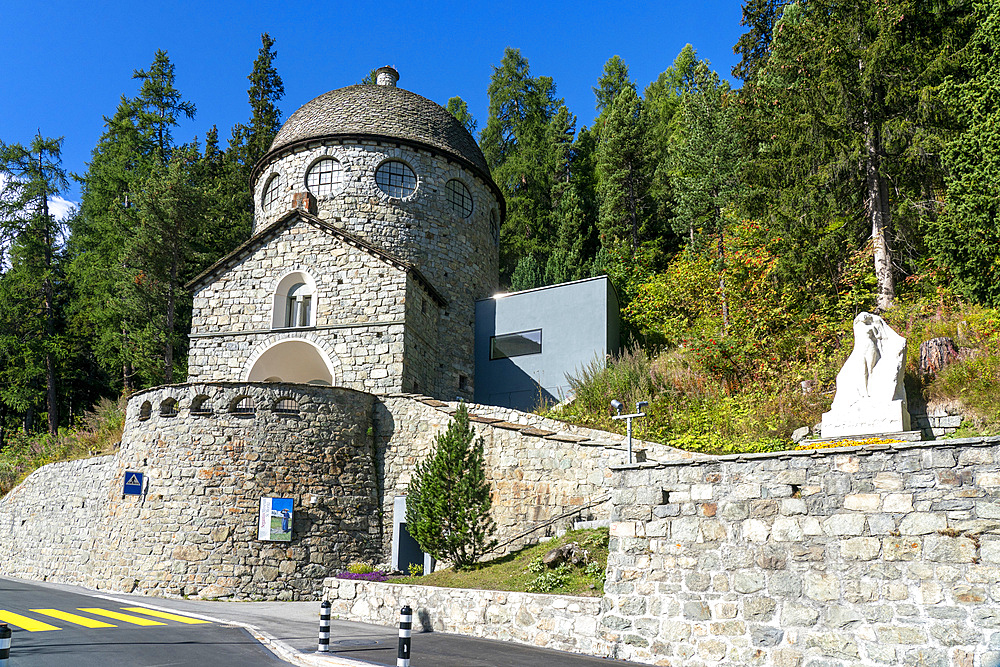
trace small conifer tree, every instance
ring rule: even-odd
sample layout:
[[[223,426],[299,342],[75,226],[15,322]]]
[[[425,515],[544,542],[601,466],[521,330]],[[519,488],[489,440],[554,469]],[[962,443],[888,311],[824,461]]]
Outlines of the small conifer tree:
[[[420,464],[408,487],[406,520],[408,530],[423,550],[437,559],[451,561],[457,569],[471,569],[483,555],[495,546],[495,524],[490,515],[491,503],[490,486],[485,476],[483,438],[477,438],[470,425],[467,409],[463,401],[445,432],[437,436],[434,453]]]

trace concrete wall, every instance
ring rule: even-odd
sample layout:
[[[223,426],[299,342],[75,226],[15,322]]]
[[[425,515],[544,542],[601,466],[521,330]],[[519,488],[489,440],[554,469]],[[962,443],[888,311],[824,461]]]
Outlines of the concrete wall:
[[[614,483],[611,551],[601,629],[603,638],[617,646],[616,657],[661,665],[752,665],[845,667],[849,665],[933,665],[943,667],[994,667],[1000,663],[1000,438],[873,446],[849,449],[721,457],[714,462],[650,464],[619,470]]]
[[[378,583],[330,578],[324,582],[324,598],[332,603],[331,613],[341,618],[387,626],[398,625],[400,608],[407,603],[414,611],[414,633],[431,630],[455,633],[503,641],[510,641],[560,650],[593,655],[603,655],[609,650],[596,635],[601,598],[439,588],[435,587]]]
[[[576,374],[594,360],[601,360],[618,349],[619,307],[615,290],[606,276],[496,296],[476,302],[476,402],[532,411],[541,401],[560,402],[568,396],[570,389],[567,376]],[[496,336],[541,329],[541,351],[537,354],[491,359],[491,339]]]

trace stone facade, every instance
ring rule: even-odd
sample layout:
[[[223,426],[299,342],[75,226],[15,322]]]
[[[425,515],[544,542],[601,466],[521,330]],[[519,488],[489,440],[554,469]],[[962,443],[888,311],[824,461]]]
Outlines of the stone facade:
[[[307,599],[317,596],[324,578],[355,560],[387,562],[391,548],[393,499],[405,493],[412,473],[449,422],[458,404],[410,395],[372,395],[347,389],[283,383],[189,383],[140,392],[130,398],[121,449],[116,455],[98,460],[45,466],[0,501],[0,529],[10,528],[13,539],[0,541],[0,573],[84,584],[106,589],[207,597]],[[487,476],[493,488],[493,514],[505,550],[568,526],[576,519],[608,520],[610,467],[625,462],[625,450],[612,434],[538,428],[559,423],[509,411],[508,416],[535,426],[475,415],[472,424],[485,441]],[[291,544],[257,542],[255,531],[259,497],[292,497],[296,513]],[[125,470],[146,473],[150,486],[145,497],[121,497]],[[247,397],[254,408],[249,414],[234,412]]]
[[[474,377],[474,331],[475,301],[498,291],[498,242],[503,202],[473,141],[470,147],[436,143],[433,138],[446,130],[458,133],[450,126],[410,140],[398,135],[414,132],[413,127],[372,129],[369,134],[387,133],[377,138],[318,136],[313,140],[300,139],[287,145],[280,133],[270,154],[256,167],[254,187],[255,233],[267,227],[296,207],[296,196],[307,191],[307,172],[319,160],[330,157],[339,163],[344,179],[329,193],[311,197],[310,204],[318,218],[363,240],[419,270],[445,301],[432,340],[440,347],[434,377],[418,387],[421,392],[441,398],[472,398]],[[374,173],[386,161],[404,162],[416,175],[416,191],[403,198],[390,197],[377,186]],[[438,105],[398,89],[388,100],[376,99],[367,102],[388,104],[383,123],[391,125],[393,113],[412,113],[410,97],[405,97],[406,108],[396,109],[400,102],[393,97],[399,93],[422,100],[415,108],[432,111]],[[445,185],[457,179],[471,195],[472,211],[467,215],[449,201]],[[359,103],[359,93],[382,93],[349,87],[338,101],[348,106]],[[281,182],[276,200],[266,205],[265,191],[276,177]],[[338,132],[328,122],[314,132]],[[295,261],[295,254],[283,252],[286,261]],[[300,123],[293,114],[286,126]],[[412,385],[403,382],[402,390],[413,391]],[[309,103],[298,112],[309,113]],[[303,132],[286,137],[290,141]],[[350,125],[346,117],[339,122]]]
[[[209,271],[194,294],[189,369],[190,381],[265,380],[250,375],[259,358],[284,340],[307,341],[325,358],[325,365],[317,360],[316,377],[329,368],[331,384],[372,392],[401,391],[416,386],[434,390],[438,379],[438,322],[441,303],[415,272],[304,214],[285,215],[214,271]],[[279,284],[292,272],[312,279],[312,320],[308,326],[286,327],[284,319],[274,313],[280,306]],[[303,375],[302,382],[314,379]]]
[[[993,667],[1000,660],[1000,438],[721,457],[713,462],[651,464],[623,469],[616,476],[613,497],[612,538],[601,627],[602,638],[616,645],[615,657],[661,665],[774,665],[778,667],[870,665],[933,665],[943,667]]]
[[[96,588],[164,595],[229,596],[242,599],[312,599],[318,594],[323,577],[353,560],[378,558],[381,545],[372,435],[374,396],[350,390],[298,385],[192,384],[163,387],[131,396],[122,447],[116,455],[88,461],[57,464],[40,469],[0,501],[0,526],[12,531],[0,544],[3,574],[85,584]],[[295,501],[292,543],[257,541],[257,518],[260,497],[291,497]],[[127,469],[148,475],[148,491],[142,496],[122,496],[122,485]],[[255,407],[252,413],[234,414],[230,408],[247,396]],[[176,400],[177,416],[161,416],[161,406],[169,408]],[[279,410],[281,400],[295,402],[297,411]]]
[[[324,582],[324,599],[331,601],[331,612],[341,618],[388,626],[398,623],[399,611],[405,603],[414,608],[414,630],[449,632],[503,641],[508,641],[591,655],[604,655],[609,651],[596,636],[601,603],[601,598],[441,588],[425,586],[386,584],[330,578]]]

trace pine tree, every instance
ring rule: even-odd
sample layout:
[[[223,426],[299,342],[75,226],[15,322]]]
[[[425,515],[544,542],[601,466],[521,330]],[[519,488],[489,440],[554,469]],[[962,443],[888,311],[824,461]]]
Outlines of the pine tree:
[[[644,237],[646,217],[648,213],[648,178],[644,132],[640,120],[641,102],[634,88],[626,87],[615,99],[607,111],[605,122],[601,130],[597,153],[599,216],[598,224],[603,246],[624,240],[634,254]]]
[[[281,126],[281,113],[277,105],[284,95],[283,83],[274,66],[277,53],[273,48],[275,41],[268,33],[261,34],[261,46],[248,79],[251,85],[247,92],[251,115],[247,124],[237,124],[233,127],[224,159],[224,167],[220,173],[219,201],[225,206],[216,212],[218,223],[219,255],[226,254],[250,236],[254,209],[250,180],[253,167],[268,151]]]
[[[0,144],[0,264],[11,263],[0,284],[0,309],[13,319],[0,342],[0,354],[4,361],[0,374],[6,375],[7,383],[0,396],[10,407],[23,412],[31,407],[31,386],[43,387],[49,433],[55,435],[59,424],[59,409],[57,379],[57,288],[62,282],[59,275],[58,258],[62,226],[50,212],[50,200],[67,186],[67,181],[61,163],[61,139],[44,138],[38,133],[29,147],[18,144]]]
[[[670,157],[677,203],[675,230],[689,233],[689,247],[693,253],[705,238],[715,238],[715,269],[719,276],[719,294],[723,334],[729,330],[729,316],[725,276],[725,242],[726,224],[725,209],[737,201],[741,183],[742,159],[736,134],[736,96],[715,72],[709,70],[707,63],[699,63],[696,68],[692,90],[683,95],[677,118],[675,139]]]
[[[752,173],[756,186],[768,189],[772,196],[760,209],[770,217],[769,226],[784,245],[782,261],[787,269],[809,276],[822,266],[835,290],[840,261],[870,240],[876,282],[873,307],[884,311],[894,303],[896,276],[911,260],[906,249],[917,247],[922,216],[941,188],[935,108],[925,103],[940,80],[940,70],[933,65],[941,56],[941,34],[946,27],[950,10],[938,11],[937,0],[889,0],[877,4],[812,0],[788,4],[776,25],[768,63],[762,66],[749,96],[757,110],[752,123],[759,124],[756,168]]]
[[[971,23],[976,29],[963,52],[962,71],[947,79],[941,95],[960,122],[960,130],[942,152],[947,175],[945,208],[940,220],[929,220],[926,242],[936,260],[951,272],[958,292],[970,300],[994,307],[1000,307],[1000,184],[1000,167],[994,157],[1000,153],[1000,61],[996,58],[1000,50],[1000,4],[991,0],[976,1]],[[964,26],[957,25],[958,33],[964,33]]]
[[[450,560],[457,569],[472,569],[481,557],[495,546],[495,524],[490,515],[491,503],[490,486],[485,474],[483,438],[477,438],[470,424],[466,405],[461,402],[446,431],[438,435],[434,452],[420,464],[408,487],[406,519],[408,530],[423,550],[439,560]]]

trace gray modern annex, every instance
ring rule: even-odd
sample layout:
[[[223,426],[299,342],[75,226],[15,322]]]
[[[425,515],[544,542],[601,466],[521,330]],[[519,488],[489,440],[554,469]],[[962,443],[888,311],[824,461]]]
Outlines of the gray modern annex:
[[[531,410],[544,401],[559,402],[567,398],[570,388],[567,376],[574,374],[596,359],[604,360],[607,355],[618,351],[620,336],[619,304],[615,288],[606,276],[592,278],[512,293],[499,294],[476,302],[475,360],[475,399],[477,403]]]

